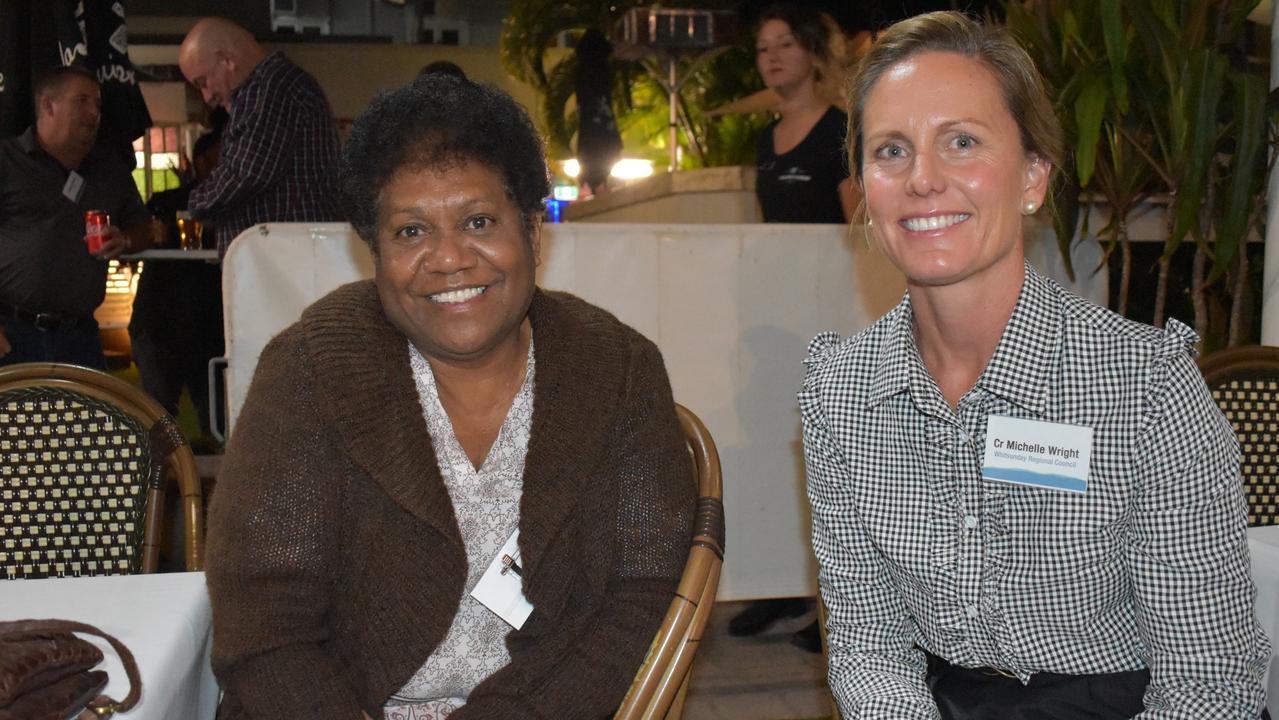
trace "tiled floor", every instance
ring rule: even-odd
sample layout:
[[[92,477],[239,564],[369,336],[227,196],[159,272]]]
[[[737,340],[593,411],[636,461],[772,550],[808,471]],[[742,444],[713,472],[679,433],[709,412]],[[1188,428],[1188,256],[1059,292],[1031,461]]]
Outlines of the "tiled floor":
[[[746,638],[732,637],[727,632],[728,622],[745,603],[718,603],[714,609],[694,663],[684,714],[685,720],[789,720],[828,717],[830,713],[828,695],[825,684],[825,663],[822,655],[807,652],[790,643],[791,634],[811,622],[814,615],[780,621],[763,634]]]

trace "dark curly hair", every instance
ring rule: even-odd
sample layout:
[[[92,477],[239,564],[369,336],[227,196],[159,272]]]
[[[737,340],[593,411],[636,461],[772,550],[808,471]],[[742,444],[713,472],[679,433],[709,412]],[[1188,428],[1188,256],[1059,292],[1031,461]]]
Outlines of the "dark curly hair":
[[[542,141],[524,109],[508,95],[495,88],[445,74],[427,74],[398,89],[380,93],[354,123],[342,154],[338,180],[343,208],[356,231],[377,255],[376,227],[382,190],[398,170],[406,168],[439,169],[471,162],[482,163],[502,175],[506,192],[519,210],[527,234],[532,228],[551,187]]]

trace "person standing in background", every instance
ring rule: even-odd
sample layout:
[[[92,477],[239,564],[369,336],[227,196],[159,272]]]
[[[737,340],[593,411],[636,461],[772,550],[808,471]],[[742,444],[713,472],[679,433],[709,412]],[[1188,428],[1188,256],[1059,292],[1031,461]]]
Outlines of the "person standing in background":
[[[860,199],[850,179],[845,148],[848,116],[823,99],[819,84],[829,74],[833,56],[830,39],[832,28],[818,11],[781,4],[768,7],[761,13],[756,46],[758,70],[766,85],[780,96],[779,117],[763,129],[758,142],[756,192],[765,222],[790,223],[847,223]],[[809,598],[754,600],[730,621],[730,633],[737,636],[758,635],[780,619],[810,613],[813,604]],[[812,652],[821,652],[820,631],[815,620],[794,635],[794,643]]]
[[[611,105],[612,87],[610,60],[613,50],[612,45],[598,29],[588,29],[579,41],[576,50],[576,65],[575,88],[578,107],[579,126],[577,138],[577,153],[581,171],[581,180],[592,196],[605,191],[613,166],[621,156],[623,145]]]
[[[107,261],[125,253],[150,247],[151,223],[128,169],[112,158],[93,151],[101,115],[101,90],[94,75],[75,65],[48,70],[35,83],[36,124],[20,136],[0,142],[0,365],[28,362],[65,362],[105,370],[106,363],[93,313],[105,298]],[[106,211],[110,221],[100,250],[90,254],[85,237],[85,214],[91,210]]]
[[[189,260],[155,260],[147,262],[140,276],[129,327],[133,357],[138,367],[143,388],[176,418],[183,387],[188,389],[204,435],[210,435],[208,361],[224,351],[220,265]],[[189,196],[208,177],[218,161],[221,137],[211,132],[199,138],[193,147],[191,180],[179,188],[155,193],[146,207],[163,225],[165,247],[179,248],[178,212],[187,209]],[[203,237],[212,237],[206,226]]]
[[[761,15],[756,45],[758,70],[766,85],[780,96],[779,117],[763,129],[758,142],[756,193],[766,222],[801,223],[848,223],[860,197],[849,178],[844,142],[847,131],[847,115],[827,102],[818,89],[830,71],[832,60],[831,42],[832,26],[819,12],[806,8],[780,4],[765,9]]]
[[[192,192],[188,206],[194,218],[211,223],[220,258],[233,239],[246,229],[262,222],[319,222],[342,220],[337,191],[338,139],[334,117],[324,91],[314,78],[278,52],[268,54],[247,30],[223,18],[202,18],[188,34],[179,49],[179,68],[208,104],[225,108],[230,114],[219,163],[208,179]]]

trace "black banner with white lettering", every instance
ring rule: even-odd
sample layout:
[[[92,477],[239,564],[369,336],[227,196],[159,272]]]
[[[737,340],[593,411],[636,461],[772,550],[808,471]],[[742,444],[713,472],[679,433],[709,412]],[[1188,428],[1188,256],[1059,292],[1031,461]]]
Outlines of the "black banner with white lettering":
[[[30,50],[29,37],[28,0],[12,0],[0,3],[0,138],[19,134],[29,121],[30,107],[21,113],[14,105],[29,104],[30,90],[28,73],[19,71],[28,61]]]
[[[92,71],[88,58],[87,47],[77,11],[83,4],[78,0],[8,0],[0,3],[3,20],[0,27],[4,42],[0,57],[5,64],[0,69],[5,78],[5,90],[0,96],[0,132],[6,136],[19,134],[34,123],[32,88],[35,79],[43,69],[76,63]]]
[[[7,137],[19,134],[32,122],[31,92],[31,31],[30,0],[8,0],[0,3],[0,137]]]
[[[146,131],[152,121],[136,79],[134,68],[128,56],[126,21],[123,0],[83,0],[85,36],[87,40],[89,66],[97,75],[102,88],[103,115],[98,137],[98,147],[121,153],[131,168],[134,164],[132,142]]]

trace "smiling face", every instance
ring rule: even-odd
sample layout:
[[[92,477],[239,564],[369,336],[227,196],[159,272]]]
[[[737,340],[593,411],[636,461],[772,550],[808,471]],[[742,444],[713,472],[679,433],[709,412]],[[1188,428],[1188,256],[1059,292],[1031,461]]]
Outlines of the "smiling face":
[[[540,225],[526,233],[520,213],[506,191],[500,174],[483,164],[466,162],[441,168],[404,168],[397,172],[381,191],[376,233],[377,253],[375,280],[383,308],[389,318],[427,359],[461,365],[482,364],[497,352],[519,346],[519,328],[525,322],[535,285],[535,273],[540,241]]]
[[[1007,109],[996,78],[981,62],[952,52],[924,52],[895,64],[876,82],[866,99],[863,116],[863,186],[874,239],[914,286],[948,285],[970,280],[1019,283],[1023,272],[1022,223],[1026,208],[1042,206],[1048,185],[1050,163],[1025,154],[1016,122]]]
[[[778,19],[768,19],[760,28],[756,41],[757,66],[766,86],[782,93],[805,82],[812,82],[815,78],[815,66],[812,54],[800,44],[785,21]]]

